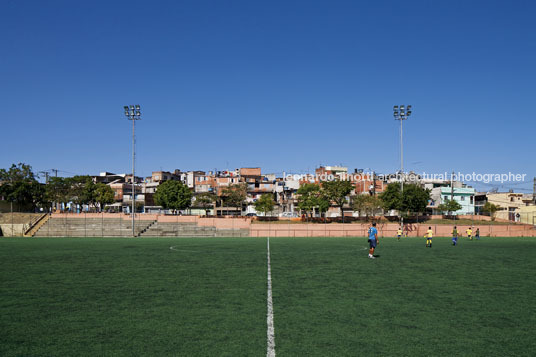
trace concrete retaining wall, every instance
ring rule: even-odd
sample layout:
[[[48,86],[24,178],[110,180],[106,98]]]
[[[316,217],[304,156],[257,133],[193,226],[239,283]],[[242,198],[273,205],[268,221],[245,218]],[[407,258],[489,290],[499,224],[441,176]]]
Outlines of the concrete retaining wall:
[[[252,224],[250,227],[250,236],[255,237],[269,236],[274,237],[360,237],[367,236],[369,224],[342,224],[332,223],[330,224]],[[536,231],[532,226],[520,225],[473,225],[473,235],[477,228],[480,228],[480,236],[509,237],[536,237]],[[434,232],[434,236],[439,237],[450,237],[452,232],[453,226],[449,225],[438,225],[412,224],[406,226],[408,237],[423,237],[430,226]],[[396,224],[377,224],[379,237],[395,237],[399,226]],[[457,229],[463,236],[467,236],[465,232],[469,225],[458,225]]]
[[[23,224],[0,224],[0,230],[2,234],[4,237],[23,236],[25,228],[27,228],[27,225]]]

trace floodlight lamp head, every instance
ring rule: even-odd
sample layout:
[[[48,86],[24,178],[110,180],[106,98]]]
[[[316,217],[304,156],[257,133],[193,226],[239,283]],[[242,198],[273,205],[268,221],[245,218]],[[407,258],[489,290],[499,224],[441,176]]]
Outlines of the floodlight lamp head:
[[[135,108],[138,112],[140,109],[140,105],[135,105]]]

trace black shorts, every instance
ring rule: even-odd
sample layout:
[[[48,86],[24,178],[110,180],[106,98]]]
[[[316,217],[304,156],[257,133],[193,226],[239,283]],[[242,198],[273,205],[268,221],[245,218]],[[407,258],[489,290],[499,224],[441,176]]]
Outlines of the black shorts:
[[[376,248],[376,241],[375,239],[371,239],[371,241],[369,238],[369,244],[370,248]]]

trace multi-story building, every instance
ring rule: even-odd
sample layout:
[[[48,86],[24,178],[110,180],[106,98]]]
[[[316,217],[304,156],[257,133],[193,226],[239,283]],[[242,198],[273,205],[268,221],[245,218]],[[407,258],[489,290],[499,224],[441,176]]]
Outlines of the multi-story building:
[[[445,203],[449,200],[453,200],[457,202],[461,205],[461,209],[450,213],[456,215],[475,214],[475,200],[476,190],[471,187],[466,187],[464,184],[464,187],[436,187],[431,189],[431,201],[428,207],[437,212],[438,206]]]
[[[109,185],[114,192],[114,198],[116,202],[112,207],[116,207],[120,209],[120,211],[130,213],[131,211],[133,195],[132,194],[132,183],[115,183],[110,183]],[[141,184],[134,184],[135,192],[135,206],[137,212],[141,212],[145,204],[145,194],[143,188]]]
[[[532,199],[530,195],[525,195],[521,193],[515,193],[513,191],[509,192],[504,192],[486,193],[486,200],[500,208],[495,214],[496,218],[508,220],[513,221],[519,221],[520,215],[518,217],[518,210],[523,207],[528,206],[532,203]]]
[[[300,186],[300,181],[289,177],[282,179],[277,179],[275,183],[275,191],[276,201],[280,208],[280,212],[289,212],[294,213],[297,209],[297,200],[296,193]]]
[[[91,176],[93,182],[106,184],[110,186],[114,192],[114,197],[115,203],[107,206],[123,212],[131,212],[132,204],[132,183],[134,180],[135,193],[135,205],[138,212],[143,210],[145,203],[145,191],[143,185],[143,180],[141,177],[135,176],[133,181],[133,174],[116,174],[108,172],[102,172],[97,176]]]
[[[107,184],[119,182],[125,182],[125,180],[126,174],[116,174],[108,172],[102,172],[97,176],[91,176],[92,179],[94,183],[102,183]]]
[[[176,170],[172,173],[167,171],[156,171],[152,172],[152,176],[148,177],[146,181],[148,181],[159,184],[166,181],[171,180],[179,181],[184,182],[184,177],[183,173],[178,170]]]

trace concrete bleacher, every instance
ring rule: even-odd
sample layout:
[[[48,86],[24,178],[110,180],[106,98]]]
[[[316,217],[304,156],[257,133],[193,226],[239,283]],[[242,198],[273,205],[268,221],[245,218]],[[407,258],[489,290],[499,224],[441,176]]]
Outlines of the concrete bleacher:
[[[52,217],[45,223],[34,233],[33,237],[132,237],[132,221],[124,219],[105,218],[61,217]],[[137,220],[135,223],[134,236],[151,237],[245,237],[249,236],[249,229],[224,229],[211,226],[199,226],[194,222],[159,222],[155,220]]]
[[[132,237],[132,224],[131,220],[103,218],[58,218],[52,217],[33,235],[36,237]],[[140,220],[135,222],[134,231],[134,235],[138,236],[156,221],[153,220]]]
[[[249,229],[223,229],[210,226],[199,226],[194,222],[156,222],[140,235],[146,237],[244,237],[249,236]]]

